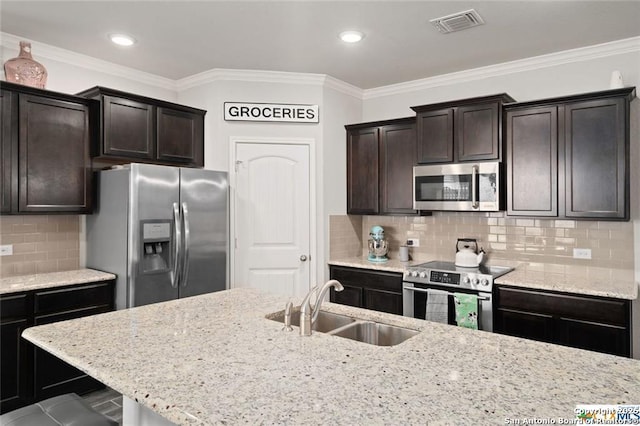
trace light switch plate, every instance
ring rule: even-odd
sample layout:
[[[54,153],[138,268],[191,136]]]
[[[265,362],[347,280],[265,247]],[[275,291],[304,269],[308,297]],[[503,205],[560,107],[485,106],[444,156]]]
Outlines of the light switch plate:
[[[591,249],[579,248],[574,248],[573,251],[573,258],[580,259],[591,259]]]
[[[0,245],[0,256],[6,256],[13,255],[13,245]]]
[[[407,246],[412,247],[418,247],[420,246],[419,242],[419,239],[415,238],[408,238],[407,241]]]

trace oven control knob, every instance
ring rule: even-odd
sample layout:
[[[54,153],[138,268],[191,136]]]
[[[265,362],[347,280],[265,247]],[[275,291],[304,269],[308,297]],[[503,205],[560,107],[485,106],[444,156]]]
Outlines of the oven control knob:
[[[464,284],[468,284],[470,281],[469,277],[465,277],[467,276],[463,277],[462,281]]]
[[[417,277],[418,275],[418,271],[414,271],[416,270],[410,272],[410,273],[412,277]]]
[[[481,285],[483,286],[487,286],[489,283],[487,279],[485,278],[483,278],[480,282]]]
[[[475,278],[475,277],[471,279],[471,283],[474,285],[477,285],[479,282],[478,278]]]
[[[421,278],[425,278],[427,277],[427,273],[423,271],[419,273],[419,277]]]

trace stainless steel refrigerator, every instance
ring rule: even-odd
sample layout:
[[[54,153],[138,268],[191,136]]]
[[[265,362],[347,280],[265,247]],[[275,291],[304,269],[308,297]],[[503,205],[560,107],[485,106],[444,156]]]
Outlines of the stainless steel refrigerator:
[[[141,164],[131,164],[126,166],[97,172],[97,207],[94,214],[86,217],[87,251],[86,266],[116,274],[116,308],[121,309],[227,289],[228,219],[228,173],[199,169]]]

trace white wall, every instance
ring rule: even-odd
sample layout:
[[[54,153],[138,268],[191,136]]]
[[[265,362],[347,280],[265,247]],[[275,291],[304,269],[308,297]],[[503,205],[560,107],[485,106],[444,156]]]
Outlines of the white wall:
[[[325,262],[329,260],[329,215],[346,214],[346,202],[347,198],[346,191],[346,135],[344,125],[362,122],[362,101],[359,97],[355,97],[333,89],[325,88],[323,99],[323,129],[322,152],[319,177],[322,181],[322,223],[318,223],[318,229],[322,230],[325,243],[321,248],[324,262],[319,265],[325,265],[319,272],[319,281],[325,281],[329,279],[329,269]]]
[[[47,69],[48,75],[46,89],[69,94],[74,94],[95,86],[101,86],[173,102],[177,100],[177,94],[174,81],[146,74],[139,71],[83,56],[44,44],[20,38],[20,40],[30,41],[32,45],[32,57]],[[9,34],[0,33],[1,42],[0,49],[0,59],[3,63],[7,60],[18,56],[19,52],[18,38]],[[15,48],[6,47],[7,44],[14,44]]]
[[[231,137],[297,138],[312,138],[319,142],[322,137],[322,123],[324,119],[322,108],[322,87],[318,84],[294,84],[244,81],[228,81],[222,80],[208,83],[182,91],[178,97],[178,102],[205,109],[207,113],[205,117],[205,168],[229,171],[229,153]],[[223,108],[224,102],[286,103],[295,104],[320,104],[320,123],[289,123],[224,121]]]
[[[344,214],[346,210],[346,156],[344,124],[359,121],[361,117],[361,100],[338,90],[325,87],[322,78],[316,80],[310,79],[303,83],[241,81],[224,79],[203,84],[181,91],[177,101],[208,110],[205,120],[205,168],[230,171],[230,159],[231,139],[240,137],[255,138],[315,139],[315,163],[316,177],[315,188],[317,213],[315,217],[316,231],[312,239],[315,243],[315,265],[312,283],[322,282],[327,279],[328,270],[325,265],[328,254],[328,215],[337,212]],[[241,122],[224,121],[223,110],[224,102],[288,103],[293,104],[318,104],[321,117],[318,124]]]
[[[447,79],[425,79],[423,86],[428,88],[421,89],[418,81],[415,90],[384,96],[376,96],[377,89],[365,91],[365,99],[363,103],[363,121],[372,121],[412,115],[410,107],[438,102],[488,95],[506,92],[518,101],[534,100],[608,89],[612,70],[620,70],[626,85],[640,86],[640,51],[635,52],[591,59],[577,62],[566,63],[525,71],[509,72],[507,67],[501,69],[498,65],[484,73],[469,73],[469,78],[465,79],[464,74],[459,78],[450,78],[451,84],[446,84]],[[398,85],[398,92],[405,89],[406,85]],[[430,82],[442,80],[442,85],[436,85]]]

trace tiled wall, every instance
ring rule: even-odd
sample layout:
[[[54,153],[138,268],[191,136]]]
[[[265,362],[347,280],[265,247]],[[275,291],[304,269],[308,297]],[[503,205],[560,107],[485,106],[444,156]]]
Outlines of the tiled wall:
[[[79,216],[75,215],[42,215],[32,216],[0,216],[0,244],[4,245],[13,244],[13,255],[0,257],[0,276],[4,277],[78,269],[80,256],[79,248],[80,230]]]
[[[362,240],[363,224],[362,216],[354,216],[340,215],[338,216],[330,216],[330,234],[329,238],[330,244],[330,248],[329,259],[337,259],[355,257],[362,254],[363,244]]]
[[[475,238],[488,254],[488,259],[503,259],[528,262],[592,266],[626,269],[632,269],[634,265],[633,222],[584,221],[540,219],[518,219],[505,216],[504,212],[492,213],[470,213],[436,212],[431,216],[420,217],[406,216],[362,216],[362,253],[367,254],[366,242],[370,227],[377,224],[383,227],[390,244],[390,257],[397,257],[398,246],[405,242],[407,238],[419,238],[421,247],[410,249],[414,258],[419,259],[454,260],[456,238]],[[573,258],[573,248],[591,248],[592,260],[586,260]],[[334,240],[332,229],[330,254],[341,253],[342,239]],[[331,224],[344,222],[346,216],[331,217]]]

